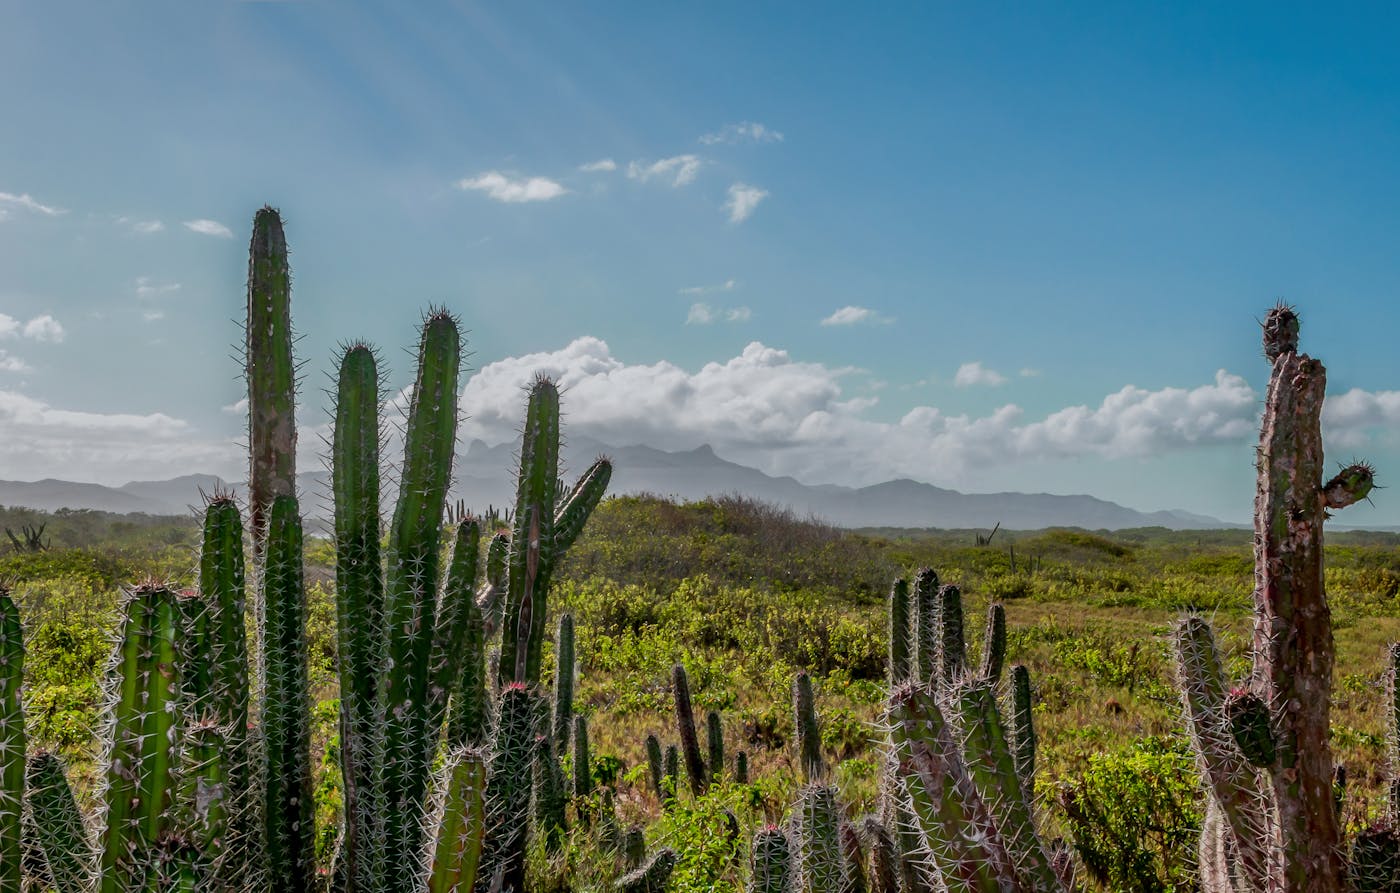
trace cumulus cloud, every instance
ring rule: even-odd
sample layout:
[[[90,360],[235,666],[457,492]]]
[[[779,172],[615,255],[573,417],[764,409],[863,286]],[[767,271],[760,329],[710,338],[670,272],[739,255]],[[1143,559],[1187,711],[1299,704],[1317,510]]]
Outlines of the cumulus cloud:
[[[41,203],[27,193],[17,194],[6,192],[0,192],[0,217],[11,209],[20,209],[46,216],[57,216],[66,213],[65,209]]]
[[[869,308],[858,306],[849,305],[839,309],[827,317],[822,319],[820,323],[823,326],[848,326],[866,323],[878,323],[887,324],[894,321],[890,318],[882,315]]]
[[[198,234],[224,238],[232,238],[233,233],[229,228],[220,222],[208,219],[195,219],[182,223],[189,230]]]
[[[627,176],[632,179],[645,182],[655,179],[670,180],[673,187],[680,187],[692,183],[696,178],[703,163],[698,156],[691,154],[684,154],[651,162],[633,161],[628,164]]]
[[[495,201],[506,203],[525,203],[551,200],[566,194],[567,190],[560,182],[544,177],[512,177],[495,170],[474,177],[460,180],[457,185],[461,190],[482,192]]]
[[[172,469],[197,470],[237,468],[241,450],[233,442],[201,439],[189,423],[163,413],[114,413],[65,410],[12,390],[0,390],[0,428],[8,432],[0,441],[0,459],[10,476],[21,479],[52,475],[66,469],[69,474],[110,483],[122,483],[134,479],[171,477]]]
[[[1005,376],[985,366],[979,361],[975,361],[961,364],[955,374],[954,383],[956,387],[966,387],[982,385],[993,386],[1004,384],[1007,380]]]
[[[22,337],[33,341],[57,343],[64,340],[66,333],[61,324],[51,314],[42,314],[24,322],[0,312],[0,339]]]
[[[691,305],[686,321],[686,325],[705,325],[720,321],[729,322],[741,322],[748,321],[752,315],[750,308],[744,306],[728,308],[716,307],[704,302],[698,302]]]
[[[33,372],[32,368],[20,358],[13,355],[4,349],[0,349],[0,372],[13,373],[24,373]]]
[[[514,357],[485,365],[465,386],[462,404],[473,409],[464,434],[497,443],[512,438],[518,422],[522,390],[538,371],[554,376],[563,389],[571,430],[611,443],[646,443],[674,450],[709,442],[725,457],[777,474],[790,474],[813,481],[865,484],[902,476],[954,485],[974,465],[979,472],[1017,462],[1087,456],[1114,458],[1150,456],[1177,450],[1241,441],[1256,430],[1258,396],[1244,379],[1221,370],[1208,385],[1151,391],[1129,386],[1108,395],[1096,406],[1070,406],[1033,420],[1012,403],[980,415],[948,414],[932,406],[919,406],[892,423],[872,417],[878,397],[847,395],[849,379],[863,375],[857,369],[796,361],[787,352],[753,341],[737,356],[692,372],[671,363],[629,364],[614,356],[604,341],[585,336],[558,351]]]
[[[770,129],[761,123],[744,121],[736,124],[726,124],[718,131],[700,136],[700,142],[707,145],[724,144],[735,144],[747,141],[758,143],[771,143],[784,141],[783,133]]]
[[[1370,392],[1354,388],[1342,394],[1329,396],[1325,401],[1323,413],[1324,433],[1334,445],[1347,447],[1359,447],[1368,443],[1379,428],[1400,429],[1400,391],[1380,391]]]
[[[580,165],[579,170],[583,172],[611,172],[616,171],[618,166],[612,158],[606,158]]]
[[[724,207],[729,214],[730,223],[738,223],[748,219],[761,201],[770,194],[765,190],[739,182],[729,186],[727,200]]]

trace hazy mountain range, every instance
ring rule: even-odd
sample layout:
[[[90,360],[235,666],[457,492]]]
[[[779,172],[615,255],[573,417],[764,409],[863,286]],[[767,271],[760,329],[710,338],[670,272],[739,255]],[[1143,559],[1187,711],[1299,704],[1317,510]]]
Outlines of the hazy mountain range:
[[[578,437],[564,449],[563,461],[570,481],[602,452],[612,456],[615,468],[610,493],[648,493],[687,500],[732,492],[789,507],[800,515],[818,517],[845,527],[980,528],[1035,529],[1058,526],[1106,529],[1153,526],[1181,529],[1233,527],[1215,518],[1174,510],[1142,512],[1087,495],[1007,493],[963,493],[904,478],[859,488],[832,485],[807,485],[789,477],[776,477],[718,457],[708,445],[689,451],[670,452],[646,446],[615,447]],[[161,481],[137,481],[118,487],[50,479],[33,482],[0,481],[0,505],[33,507],[38,509],[83,508],[122,513],[183,514],[202,502],[201,494],[232,487],[213,475],[188,475]],[[510,506],[514,497],[515,445],[490,446],[476,439],[459,455],[452,497],[462,499],[472,510]],[[328,475],[320,469],[300,475],[304,508],[312,517],[329,517]]]

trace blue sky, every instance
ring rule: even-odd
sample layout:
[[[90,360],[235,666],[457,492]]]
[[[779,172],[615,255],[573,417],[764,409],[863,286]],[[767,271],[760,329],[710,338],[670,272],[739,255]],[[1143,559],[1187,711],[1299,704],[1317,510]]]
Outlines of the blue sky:
[[[109,482],[238,468],[237,362],[248,222],[264,201],[283,209],[293,255],[308,434],[324,420],[321,391],[338,341],[365,336],[386,347],[396,386],[405,383],[418,311],[439,302],[461,314],[473,350],[465,435],[504,440],[519,412],[519,382],[539,367],[563,377],[574,431],[677,449],[711,441],[722,456],[813,482],[868,483],[901,475],[965,489],[1088,492],[1141,508],[1181,507],[1239,521],[1249,514],[1253,431],[1266,374],[1253,321],[1280,296],[1300,307],[1304,347],[1329,365],[1329,454],[1374,458],[1384,482],[1400,464],[1400,310],[1400,69],[1397,18],[1386,6],[1349,6],[1344,15],[1291,4],[977,4],[426,4],[210,3],[4,4],[0,22],[0,478],[61,477]],[[1347,513],[1349,523],[1400,524],[1400,506],[1385,495]]]

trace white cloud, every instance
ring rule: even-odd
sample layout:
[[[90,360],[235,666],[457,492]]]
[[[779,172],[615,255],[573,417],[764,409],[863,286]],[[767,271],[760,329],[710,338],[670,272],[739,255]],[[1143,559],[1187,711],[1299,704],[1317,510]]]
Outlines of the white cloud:
[[[979,416],[946,414],[932,406],[918,406],[893,423],[872,418],[877,396],[847,396],[844,383],[859,370],[796,361],[786,352],[754,342],[728,361],[709,363],[693,373],[666,361],[648,365],[624,363],[599,339],[585,336],[558,351],[510,358],[485,365],[465,386],[462,405],[472,409],[462,434],[498,443],[512,438],[518,423],[522,390],[538,371],[554,376],[562,387],[571,430],[610,443],[646,443],[672,450],[710,443],[725,457],[777,474],[792,474],[810,481],[866,484],[903,476],[955,486],[964,475],[1019,462],[1089,456],[1108,458],[1142,457],[1215,444],[1243,442],[1257,429],[1258,396],[1245,380],[1221,370],[1209,385],[1149,391],[1129,386],[1106,396],[1098,406],[1071,406],[1030,421],[1018,406],[1006,404]]]
[[[865,323],[874,323],[887,324],[893,322],[892,318],[884,316],[869,308],[858,306],[849,305],[839,309],[820,321],[821,326],[847,326]]]
[[[19,194],[0,192],[0,211],[6,211],[10,208],[18,208],[47,216],[57,216],[66,213],[65,209],[40,203],[27,193]]]
[[[744,121],[736,124],[727,124],[718,131],[700,136],[700,142],[707,145],[722,144],[734,144],[745,141],[752,141],[758,143],[771,143],[784,141],[783,133],[768,128],[761,123]]]
[[[686,325],[705,325],[721,321],[734,323],[748,321],[752,315],[750,308],[744,306],[728,308],[716,307],[704,302],[696,302],[690,306],[686,321]]]
[[[965,387],[982,385],[993,386],[1004,384],[1007,380],[1005,376],[985,366],[979,361],[975,361],[961,364],[958,369],[954,378],[954,384],[958,387]]]
[[[27,373],[33,371],[31,367],[21,359],[0,348],[0,372],[17,373]]]
[[[733,291],[738,285],[737,280],[733,279],[729,279],[722,283],[716,285],[696,286],[683,288],[679,289],[679,293],[685,295],[703,295],[716,292],[724,292]]]
[[[1324,432],[1330,441],[1339,446],[1358,447],[1368,443],[1376,429],[1387,428],[1395,429],[1400,428],[1400,391],[1380,391],[1370,392],[1354,388],[1342,394],[1330,396],[1325,401],[1323,412]]]
[[[135,279],[135,290],[138,297],[144,300],[152,300],[180,290],[182,286],[177,282],[158,283],[152,277],[142,276]]]
[[[66,333],[61,324],[52,316],[48,314],[43,314],[28,321],[24,326],[22,332],[23,336],[36,341],[58,343],[65,339]]]
[[[671,186],[678,187],[687,185],[695,180],[703,162],[697,155],[685,154],[647,163],[636,161],[629,163],[627,173],[628,178],[646,182],[654,178],[671,179]]]
[[[578,169],[583,172],[611,172],[616,171],[618,166],[612,158],[606,158],[581,165]]]
[[[221,407],[221,411],[231,414],[240,415],[246,413],[249,402],[247,396],[231,404]]]
[[[126,226],[136,233],[141,234],[153,234],[165,230],[165,225],[159,220],[139,220],[126,216],[120,216],[114,219],[117,224]]]
[[[1038,377],[1042,374],[1041,370],[1029,367],[1025,367],[1019,370],[1019,375],[1025,378]]]
[[[208,219],[195,219],[182,223],[186,228],[195,233],[223,238],[232,238],[233,233],[228,227],[216,221]]]
[[[728,188],[728,198],[724,206],[729,213],[729,219],[731,223],[738,223],[748,219],[761,201],[770,194],[765,190],[742,183],[735,183]]]
[[[7,432],[0,440],[0,462],[9,477],[24,479],[61,474],[65,476],[116,483],[143,478],[170,478],[173,470],[221,470],[239,467],[240,448],[227,440],[203,440],[187,422],[159,412],[140,414],[64,410],[15,391],[0,390],[0,428]]]
[[[66,332],[60,323],[50,314],[43,314],[32,318],[25,323],[4,313],[0,313],[0,339],[21,337],[40,342],[62,342],[66,336]]]
[[[507,203],[524,203],[550,200],[566,194],[568,190],[557,181],[544,177],[512,177],[494,170],[475,177],[460,180],[456,185],[463,190],[484,192],[492,200]]]

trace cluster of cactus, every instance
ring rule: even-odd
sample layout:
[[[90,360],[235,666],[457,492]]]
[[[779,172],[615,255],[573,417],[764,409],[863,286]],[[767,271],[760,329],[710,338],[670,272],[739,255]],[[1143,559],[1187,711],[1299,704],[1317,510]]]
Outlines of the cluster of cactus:
[[[1207,792],[1206,817],[1199,852],[1200,885],[1208,893],[1244,893],[1250,891],[1400,890],[1400,850],[1392,822],[1357,837],[1347,859],[1337,794],[1340,783],[1328,742],[1334,651],[1332,626],[1323,577],[1323,522],[1331,513],[1367,497],[1373,487],[1373,470],[1364,463],[1350,465],[1325,482],[1320,419],[1325,389],[1323,364],[1298,351],[1299,317],[1282,303],[1268,313],[1263,324],[1264,354],[1272,366],[1258,451],[1254,527],[1255,573],[1252,669],[1243,685],[1230,686],[1210,623],[1200,616],[1186,616],[1174,631],[1174,648],[1186,719]]]
[[[1072,866],[1065,848],[1044,846],[1035,828],[1033,786],[1035,747],[1029,677],[1023,666],[1013,666],[1009,684],[1010,722],[1003,721],[996,693],[1002,680],[1006,642],[1005,613],[1000,603],[989,606],[980,664],[969,665],[961,593],[957,586],[941,586],[933,570],[920,569],[911,588],[907,579],[896,580],[889,601],[889,705],[886,718],[888,744],[878,814],[849,821],[827,776],[810,678],[799,672],[792,689],[798,760],[808,783],[799,792],[789,830],[765,828],[754,837],[750,890],[759,893],[791,889],[853,893],[920,893],[936,891],[1062,891],[1072,886]]]
[[[644,743],[652,791],[663,804],[673,803],[680,795],[682,770],[694,797],[703,797],[712,784],[724,780],[726,763],[723,716],[717,711],[709,711],[705,717],[706,749],[702,752],[697,724],[690,691],[689,676],[683,664],[677,663],[672,667],[671,678],[675,718],[680,745],[667,745],[664,750],[658,735],[649,734]],[[740,784],[748,783],[748,753],[740,749],[735,753],[730,780]]]
[[[340,685],[339,754],[344,810],[329,881],[331,891],[467,893],[477,887],[522,892],[533,797],[541,814],[560,815],[531,784],[532,777],[556,778],[558,752],[574,724],[576,776],[587,777],[586,725],[572,714],[572,624],[564,618],[553,705],[539,691],[548,591],[553,570],[603,496],[612,467],[602,458],[569,490],[558,484],[559,402],[557,386],[542,377],[530,389],[512,533],[493,536],[478,586],[481,525],[469,516],[456,522],[451,555],[443,568],[444,515],[456,437],[461,349],[457,323],[446,312],[425,319],[406,426],[396,508],[384,541],[380,511],[381,381],[374,352],[360,342],[345,348],[340,363],[331,462],[335,509],[337,645]],[[256,215],[250,255],[248,337],[250,492],[256,578],[257,648],[246,642],[244,529],[236,501],[219,494],[206,507],[197,593],[148,582],[127,593],[105,685],[108,696],[99,814],[88,819],[79,812],[62,765],[53,754],[26,752],[21,694],[23,647],[18,610],[0,590],[0,893],[18,893],[22,880],[63,893],[208,890],[301,892],[324,888],[315,860],[306,597],[302,566],[302,522],[295,490],[294,390],[286,245],[279,214],[267,207]],[[495,646],[501,655],[498,673],[488,674],[487,651]],[[562,830],[546,823],[546,840]]]

